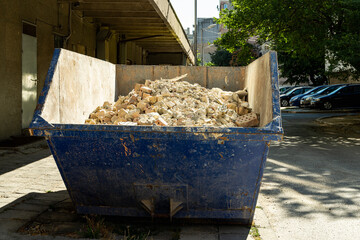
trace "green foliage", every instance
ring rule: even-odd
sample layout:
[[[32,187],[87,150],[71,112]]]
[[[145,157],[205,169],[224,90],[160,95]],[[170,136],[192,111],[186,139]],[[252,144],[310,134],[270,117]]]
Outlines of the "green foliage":
[[[252,44],[246,43],[238,49],[233,52],[232,56],[232,60],[230,61],[230,65],[233,66],[245,66],[249,64],[257,58],[259,57],[259,55],[256,46],[255,48]]]
[[[211,62],[216,66],[230,66],[230,62],[232,58],[232,54],[228,51],[224,49],[218,47],[214,53],[210,53],[211,58]]]
[[[204,66],[217,66],[212,62],[208,62],[204,64],[206,65]]]
[[[233,0],[234,9],[223,11],[218,22],[224,24],[229,30],[216,43],[232,52],[245,46],[250,37],[257,36],[259,44],[268,43],[273,50],[278,51],[280,67],[283,76],[288,77],[290,82],[298,83],[311,81],[316,85],[326,81],[328,75],[335,69],[339,71],[345,70],[353,75],[359,74],[360,68],[360,0],[354,0],[262,0]],[[330,72],[325,72],[325,61],[330,64],[329,68]],[[344,66],[340,70],[339,66]]]
[[[256,47],[248,43],[245,44],[245,45],[233,51],[232,53],[229,51],[220,47],[218,47],[216,51],[214,53],[210,53],[211,59],[211,63],[215,66],[245,66],[252,62],[253,61],[259,56]]]
[[[200,55],[199,51],[197,51],[197,57],[196,55],[197,60],[197,64],[195,65],[200,66],[201,66],[202,63],[201,58],[201,53]]]
[[[87,223],[84,230],[82,232],[83,237],[93,239],[99,239],[97,238],[108,236],[109,232],[104,223],[104,219],[103,218],[99,219],[98,217],[94,216],[85,216],[86,222]]]

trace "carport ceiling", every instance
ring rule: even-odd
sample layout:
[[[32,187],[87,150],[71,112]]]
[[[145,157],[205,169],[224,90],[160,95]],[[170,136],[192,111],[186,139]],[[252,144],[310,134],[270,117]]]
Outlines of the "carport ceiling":
[[[81,12],[84,17],[92,18],[96,22],[102,26],[106,26],[120,34],[120,36],[125,36],[125,41],[135,41],[137,45],[142,47],[150,52],[183,52],[189,54],[189,50],[187,46],[189,43],[185,37],[187,44],[181,39],[168,21],[165,16],[162,16],[161,11],[157,5],[163,1],[151,0],[78,0],[80,1],[69,0],[72,4],[72,9]],[[185,34],[181,28],[181,33],[185,35]],[[163,2],[168,4],[167,0]]]

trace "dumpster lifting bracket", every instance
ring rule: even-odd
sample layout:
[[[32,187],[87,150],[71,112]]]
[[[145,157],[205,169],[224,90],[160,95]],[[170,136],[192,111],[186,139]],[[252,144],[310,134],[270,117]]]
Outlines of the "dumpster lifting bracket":
[[[170,199],[170,220],[172,220],[172,217],[184,207],[182,206],[180,205],[184,202],[179,201],[176,201],[171,198]]]
[[[140,201],[141,206],[150,214],[151,214],[152,218],[154,217],[155,213],[155,208],[154,199],[145,199]]]

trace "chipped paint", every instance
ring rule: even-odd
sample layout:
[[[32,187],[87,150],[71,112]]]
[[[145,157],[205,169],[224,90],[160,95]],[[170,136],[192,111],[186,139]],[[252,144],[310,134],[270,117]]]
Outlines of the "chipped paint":
[[[131,156],[131,149],[130,149],[126,146],[126,142],[122,139],[121,140],[121,145],[123,146],[124,150],[125,157],[126,156]]]
[[[133,134],[130,134],[130,139],[131,137],[132,142],[135,142],[135,138],[134,138]]]

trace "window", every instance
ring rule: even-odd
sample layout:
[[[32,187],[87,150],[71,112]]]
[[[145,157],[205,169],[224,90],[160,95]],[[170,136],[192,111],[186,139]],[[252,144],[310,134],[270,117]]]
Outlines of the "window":
[[[355,85],[354,88],[354,92],[359,93],[360,93],[360,85]]]
[[[227,9],[228,7],[228,5],[226,4],[224,4],[224,9]]]
[[[331,87],[330,87],[323,92],[324,94],[328,94],[334,91],[338,88],[340,87],[338,86],[333,86]]]
[[[36,27],[35,25],[24,22],[23,23],[23,34],[25,34],[31,36],[36,37]]]
[[[293,94],[296,95],[302,93],[302,89],[298,89],[294,91]]]
[[[352,93],[354,89],[352,86],[349,86],[345,87],[339,90],[340,95],[341,94]]]

